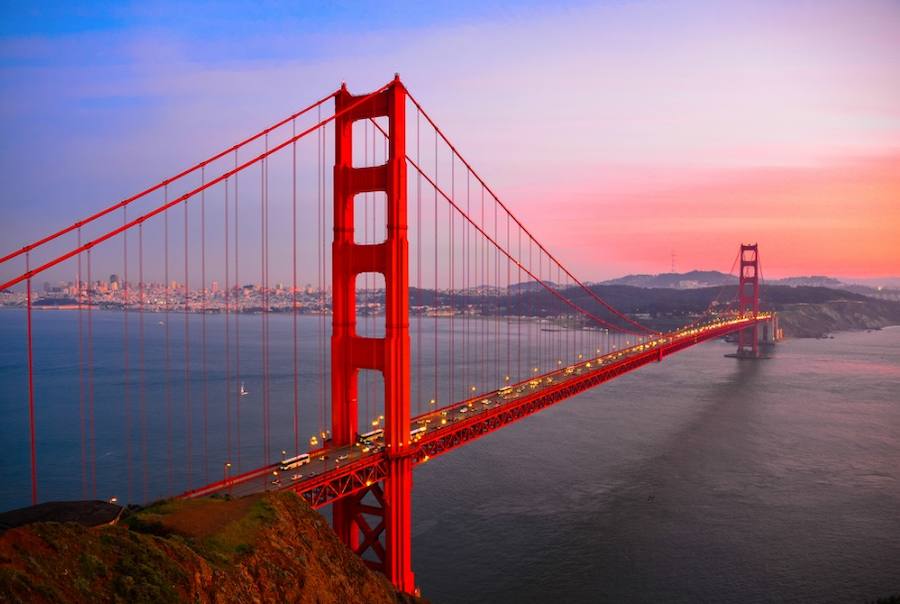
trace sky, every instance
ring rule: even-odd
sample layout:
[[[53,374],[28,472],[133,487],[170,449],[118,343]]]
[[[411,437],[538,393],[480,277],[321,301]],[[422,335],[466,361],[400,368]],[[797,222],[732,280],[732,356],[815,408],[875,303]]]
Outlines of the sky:
[[[468,159],[537,237],[582,279],[598,280],[635,272],[652,273],[691,269],[728,270],[740,242],[759,242],[766,277],[819,274],[862,279],[900,275],[900,4],[894,0],[736,1],[478,2],[215,2],[20,3],[2,0],[0,11],[0,209],[0,252],[9,251],[120,199],[236,141],[347,82],[353,91],[373,90],[397,73]]]

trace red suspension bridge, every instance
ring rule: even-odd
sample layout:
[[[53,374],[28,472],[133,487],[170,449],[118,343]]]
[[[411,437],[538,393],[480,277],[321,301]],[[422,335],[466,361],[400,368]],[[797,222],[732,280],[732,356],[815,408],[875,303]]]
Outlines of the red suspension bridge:
[[[120,492],[120,500],[145,502],[161,496],[241,495],[271,489],[292,489],[317,509],[331,504],[334,528],[342,540],[405,593],[415,591],[410,544],[412,468],[556,403],[697,343],[737,333],[739,357],[757,357],[760,340],[773,340],[775,316],[759,309],[760,263],[756,244],[740,247],[737,296],[713,300],[704,315],[675,330],[655,331],[610,305],[547,250],[489,187],[397,78],[372,93],[354,97],[344,87],[214,156],[63,229],[0,258],[0,293],[23,307],[22,354],[28,359],[21,399],[28,403],[31,500],[38,502],[38,484],[58,496],[79,490],[84,498]],[[37,293],[31,284],[38,278],[59,283]]]

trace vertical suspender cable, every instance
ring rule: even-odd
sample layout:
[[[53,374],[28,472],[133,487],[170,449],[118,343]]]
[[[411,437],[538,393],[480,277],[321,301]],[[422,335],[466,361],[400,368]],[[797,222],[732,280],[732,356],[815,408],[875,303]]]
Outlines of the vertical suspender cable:
[[[270,437],[268,383],[268,279],[267,270],[268,266],[267,257],[268,246],[267,193],[267,160],[263,159],[260,163],[261,239],[261,247],[260,251],[261,265],[261,275],[263,306],[261,315],[262,363],[263,433],[263,450],[265,466],[269,464],[270,458]],[[265,150],[268,151],[268,133],[265,137]]]
[[[528,327],[527,340],[528,359],[529,361],[526,370],[526,376],[530,374],[531,360],[534,356],[534,351],[532,347],[532,332],[534,328],[534,315],[533,306],[535,297],[531,296],[531,304],[529,304],[529,315],[530,323]],[[533,275],[533,263],[532,240],[529,236],[528,241],[528,272]]]
[[[378,239],[376,232],[381,232],[377,230],[378,212],[376,206],[375,194],[372,192],[371,201],[372,206],[370,214],[371,218],[371,236],[366,240],[371,243],[375,243]],[[383,413],[379,413],[374,392],[367,392],[367,403],[371,401],[372,408],[371,412],[373,416],[383,415]],[[376,131],[374,127],[370,129],[372,134],[371,139],[372,144],[371,155],[374,164],[379,166],[376,154]],[[374,334],[376,320],[368,310],[366,318],[370,325],[368,332],[371,336]],[[382,137],[384,147],[383,158],[385,165],[387,162],[387,136]],[[376,285],[374,274],[372,277],[372,287]],[[386,224],[386,215],[387,205],[385,201],[384,210]],[[367,278],[367,298],[368,292],[369,282]],[[370,361],[374,364],[374,354]],[[370,387],[375,388],[374,380]],[[387,239],[385,235],[381,240]],[[384,412],[384,405],[381,411]],[[368,121],[365,126],[369,126]]]
[[[464,293],[463,297],[464,325],[463,345],[464,355],[463,370],[464,376],[463,381],[466,386],[470,385],[469,370],[469,365],[470,359],[469,352],[470,342],[469,333],[470,323],[468,310],[470,293],[470,261],[471,257],[470,242],[470,224],[465,221],[463,223],[463,283]],[[466,216],[470,217],[470,197],[471,171],[466,169]]]
[[[369,308],[369,288],[370,274],[366,272],[363,279],[364,283],[363,301],[365,313],[362,319],[365,329],[364,334],[367,338],[372,336]],[[369,422],[373,416],[371,407],[370,374],[369,370],[364,370],[364,395],[365,423]],[[363,244],[369,244],[369,218],[370,192],[364,192],[363,197],[363,235],[362,240]],[[364,121],[363,126],[363,166],[369,166],[369,121]],[[375,156],[375,136],[372,132],[372,165],[376,165]],[[373,216],[372,230],[374,236],[374,214]],[[355,299],[356,281],[354,281],[354,301]],[[370,430],[367,425],[366,431]]]
[[[88,333],[87,348],[88,386],[87,390],[88,396],[88,433],[90,464],[90,493],[92,498],[96,497],[96,456],[94,414],[93,353],[92,273],[92,264],[91,249],[89,248],[86,255],[88,287],[87,291],[88,301],[87,315]]]
[[[123,235],[123,366],[124,381],[123,385],[124,429],[124,438],[126,449],[127,483],[127,500],[130,504],[133,500],[133,482],[131,433],[131,415],[129,365],[129,317],[128,312],[129,308],[128,257],[128,230],[124,230]],[[127,224],[127,206],[123,206],[123,225]]]
[[[510,261],[507,257],[506,262],[507,273],[506,277],[505,298],[506,309],[504,318],[506,325],[507,357],[507,364],[504,384],[508,381],[511,371],[511,321],[509,316],[510,298],[510,291],[511,269]],[[510,239],[510,219],[508,211],[506,214],[506,248],[511,250]]]
[[[209,484],[208,445],[208,378],[207,355],[207,322],[206,318],[207,302],[206,259],[205,230],[205,188],[201,195],[201,291],[200,309],[201,315],[201,360],[203,385],[202,390],[203,436],[202,444],[203,450],[203,468],[204,484]],[[205,185],[205,166],[201,170],[201,183]]]
[[[172,436],[172,408],[170,374],[170,331],[169,322],[170,300],[169,294],[170,290],[169,275],[169,242],[168,211],[163,212],[164,221],[164,313],[165,361],[164,365],[165,387],[166,427],[167,493],[173,493],[173,479],[172,475],[173,467]],[[168,204],[167,184],[165,190],[165,200]]]
[[[190,306],[189,299],[190,292],[189,285],[188,235],[189,229],[188,203],[186,199],[183,203],[184,211],[184,304],[183,314],[184,338],[184,369],[185,379],[184,388],[186,448],[186,470],[187,488],[190,489],[192,485],[192,459],[193,455],[192,446],[192,415],[190,373],[190,352],[189,319]]]
[[[564,306],[561,300],[558,300],[557,306],[559,310],[557,319],[564,331],[561,332],[562,336],[557,336],[556,349],[557,362],[564,361],[568,364],[571,359],[570,338],[570,333],[573,328],[570,321],[572,316]],[[563,282],[561,278],[561,271],[559,263],[556,263],[558,288],[565,292],[568,284]]]
[[[481,365],[480,380],[482,389],[486,389],[488,365],[488,358],[487,353],[489,344],[487,337],[487,321],[486,302],[485,300],[487,292],[485,288],[488,284],[487,261],[488,243],[482,234],[479,245],[481,252],[480,266],[481,276],[478,284],[481,291],[481,313],[481,326],[480,330],[481,340],[480,347],[482,360]],[[484,188],[482,185],[481,190],[481,219],[480,223],[485,234],[487,230],[487,226],[485,220],[485,205]]]
[[[434,237],[433,241],[434,249],[434,278],[433,307],[436,312],[438,305],[438,206],[437,202],[438,196],[436,187],[434,193]],[[439,313],[435,312],[433,322],[434,320],[434,389],[433,400],[438,401],[438,383],[439,379],[438,374],[439,363],[438,358],[438,319]],[[438,135],[435,131],[435,143],[434,147],[435,159],[435,173],[434,178],[436,184],[438,181]]]
[[[230,464],[232,457],[231,387],[230,320],[231,289],[230,272],[229,235],[229,182],[226,178],[224,196],[224,257],[225,273],[224,306],[225,319],[224,323],[225,345],[225,372],[226,380],[225,389],[226,417],[226,454],[225,465]]]
[[[502,363],[501,357],[500,318],[499,312],[500,304],[500,249],[495,245],[494,248],[494,280],[495,278],[494,291],[495,307],[494,311],[495,337],[495,377],[499,374],[499,370]],[[495,199],[494,206],[494,241],[499,242],[498,235],[498,205]]]
[[[523,310],[521,298],[523,294],[521,271],[522,261],[521,238],[521,229],[517,227],[517,263],[517,299],[516,304],[517,326],[517,364],[516,377],[515,381],[520,381],[522,373],[522,348],[523,344],[521,331]]]
[[[239,174],[237,171],[234,175],[234,281],[235,295],[234,312],[235,334],[235,445],[237,473],[241,471],[241,432],[240,400],[245,390],[241,381],[240,350],[240,327],[241,299],[243,295],[243,289],[240,284],[239,272]],[[238,165],[238,150],[234,151],[234,164],[236,169]]]
[[[417,171],[416,178],[416,256],[416,296],[419,302],[419,310],[416,314],[416,387],[417,408],[420,415],[422,411],[422,314],[421,310],[422,290],[421,270],[422,258],[422,239],[421,235],[422,227],[421,215],[422,211],[421,195],[422,189],[421,175]],[[416,115],[416,161],[420,166],[420,112],[417,108]]]
[[[266,289],[267,285],[265,275],[265,229],[266,225],[265,212],[265,159],[260,164],[260,283],[262,291],[262,311],[260,315],[260,340],[262,384],[261,382],[262,408],[263,454],[265,465],[269,463],[268,446],[268,427],[266,389],[266,334]]]
[[[326,417],[326,410],[330,401],[328,394],[331,393],[330,384],[325,378],[325,369],[329,366],[327,338],[328,326],[324,313],[327,299],[328,271],[327,243],[328,239],[328,220],[326,168],[327,162],[326,156],[328,145],[327,132],[323,127],[322,132],[322,160],[319,167],[322,172],[322,237],[321,241],[322,251],[322,288],[321,292],[322,300],[322,364],[322,417]],[[328,426],[324,426],[322,437],[328,432]]]
[[[539,325],[538,338],[538,363],[536,367],[541,370],[545,364],[544,336],[543,328],[542,330]],[[544,281],[543,270],[542,251],[539,247],[538,252],[538,276],[539,280]],[[541,316],[539,321],[543,322],[545,317]]]
[[[324,211],[325,197],[323,183],[324,178],[323,165],[325,151],[324,146],[324,133],[320,128],[317,132],[317,246],[317,283],[319,303],[319,362],[320,366],[319,377],[319,433],[324,432],[325,428],[325,323],[326,316],[325,309],[324,284],[324,230],[325,226],[324,217]],[[318,108],[318,121],[321,121],[321,109]]]
[[[454,326],[455,304],[454,287],[455,289],[455,218],[452,205],[448,205],[448,218],[450,223],[449,244],[449,301],[450,311],[449,328],[450,332],[449,343],[449,366],[448,402],[453,402],[456,400],[454,394],[455,360],[454,350],[455,344]],[[451,150],[451,199],[455,200],[455,159]]]
[[[33,357],[32,307],[32,295],[31,278],[29,277],[26,282],[27,310],[26,314],[27,332],[28,378],[29,435],[30,453],[31,487],[31,499],[32,505],[37,505],[37,477],[35,431],[34,400]],[[26,272],[30,272],[30,252],[26,252]]]
[[[381,234],[376,238],[375,235],[375,225],[373,221],[373,241],[379,240],[386,241],[388,232],[387,199],[385,195],[385,202],[383,206],[383,211],[375,215],[380,215],[383,222],[383,228],[380,228],[376,231]],[[381,138],[383,147],[382,153],[383,165],[387,165],[389,157],[389,140],[388,135],[383,133]],[[382,415],[387,407],[386,402],[382,400]],[[387,322],[385,317],[384,332],[386,335],[386,328]],[[373,141],[375,130],[373,127]],[[386,296],[386,282],[385,285],[385,298]],[[408,245],[408,235],[407,237],[407,247]],[[409,280],[409,276],[407,276],[407,281]],[[409,304],[407,296],[407,305]],[[408,218],[407,225],[408,227]],[[407,266],[408,268],[408,259]]]
[[[298,365],[297,302],[297,178],[297,163],[296,140],[292,144],[292,291],[292,324],[293,346],[293,392],[294,414],[293,430],[294,442],[294,456],[299,455],[299,369]],[[292,120],[292,136],[296,136],[296,120]]]
[[[142,501],[146,502],[149,498],[148,479],[146,402],[145,395],[146,376],[145,371],[145,328],[144,319],[145,289],[143,269],[143,223],[138,224],[138,265],[139,299],[139,371],[140,378],[139,391],[139,411],[140,441],[142,476]]]
[[[79,357],[79,412],[81,440],[82,498],[88,499],[87,451],[86,426],[86,390],[84,377],[85,359],[84,341],[83,334],[83,300],[84,286],[82,278],[82,256],[78,253],[77,266],[77,287],[78,321]],[[81,226],[77,230],[77,240],[78,248],[81,249]]]

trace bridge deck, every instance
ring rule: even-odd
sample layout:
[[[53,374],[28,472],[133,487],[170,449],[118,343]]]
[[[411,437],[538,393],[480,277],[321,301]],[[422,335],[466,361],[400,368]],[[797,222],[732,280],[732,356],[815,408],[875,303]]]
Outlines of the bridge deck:
[[[516,421],[647,364],[661,360],[666,356],[699,343],[723,336],[769,319],[769,314],[761,313],[754,317],[728,318],[663,334],[647,342],[536,376],[530,379],[438,409],[413,418],[410,431],[420,430],[413,437],[412,450],[403,453],[412,456],[417,465]],[[184,493],[181,497],[196,497],[216,494],[245,495],[266,490],[293,490],[303,497],[316,509],[343,497],[355,493],[386,477],[386,461],[388,454],[380,440],[345,447],[321,449],[310,453],[310,462],[296,469],[280,471],[278,462]]]

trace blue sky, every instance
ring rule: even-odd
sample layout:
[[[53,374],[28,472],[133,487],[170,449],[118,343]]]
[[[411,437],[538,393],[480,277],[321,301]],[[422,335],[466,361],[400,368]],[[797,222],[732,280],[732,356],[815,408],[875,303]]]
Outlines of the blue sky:
[[[515,2],[486,2],[474,0],[460,0],[449,2],[409,2],[386,0],[381,2],[275,2],[271,1],[249,2],[41,2],[25,3],[4,1],[1,34],[5,36],[53,36],[80,33],[114,32],[155,29],[195,36],[198,31],[207,30],[197,42],[258,33],[287,33],[332,31],[349,32],[415,28],[500,18],[541,8],[547,3],[531,0],[522,0]],[[554,2],[555,8],[580,4],[576,2]],[[270,49],[262,47],[256,50],[266,55]]]

